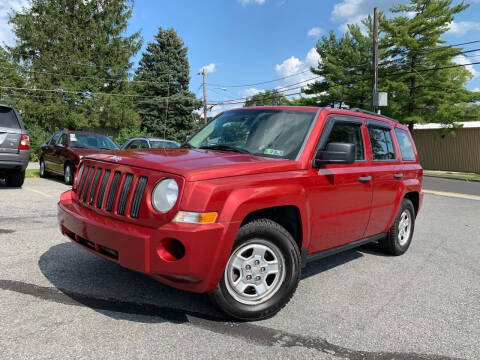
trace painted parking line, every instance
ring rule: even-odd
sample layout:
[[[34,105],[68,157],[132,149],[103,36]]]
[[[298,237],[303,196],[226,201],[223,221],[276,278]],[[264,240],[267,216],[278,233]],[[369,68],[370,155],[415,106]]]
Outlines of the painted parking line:
[[[52,196],[46,193],[39,190],[34,189],[26,186],[23,186],[24,189],[28,191],[36,193],[48,198],[51,198]]]
[[[460,193],[446,192],[433,190],[429,190],[423,189],[422,191],[427,194],[430,194],[442,196],[459,198],[466,199],[475,200],[480,201],[480,196],[465,194]]]

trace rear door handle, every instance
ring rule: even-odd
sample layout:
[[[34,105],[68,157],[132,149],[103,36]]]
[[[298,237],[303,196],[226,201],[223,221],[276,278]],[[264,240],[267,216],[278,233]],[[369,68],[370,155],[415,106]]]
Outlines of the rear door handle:
[[[403,174],[401,173],[396,173],[395,175],[394,173],[394,178],[399,179],[403,178]]]
[[[372,178],[371,176],[362,176],[364,177],[360,177],[359,176],[358,181],[363,183],[370,182]]]

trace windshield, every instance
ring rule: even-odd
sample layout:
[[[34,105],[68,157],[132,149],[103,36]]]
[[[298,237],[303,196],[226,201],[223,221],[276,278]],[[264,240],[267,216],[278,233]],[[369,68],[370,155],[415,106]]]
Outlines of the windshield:
[[[70,147],[75,148],[101,149],[110,150],[118,150],[119,148],[109,137],[102,135],[93,134],[77,133],[70,133]]]
[[[260,110],[238,110],[228,111],[220,115],[189,140],[188,145],[197,148],[209,148],[228,151],[248,152],[254,155],[294,160],[296,158],[304,141],[314,117],[316,113],[299,111],[279,110]]]

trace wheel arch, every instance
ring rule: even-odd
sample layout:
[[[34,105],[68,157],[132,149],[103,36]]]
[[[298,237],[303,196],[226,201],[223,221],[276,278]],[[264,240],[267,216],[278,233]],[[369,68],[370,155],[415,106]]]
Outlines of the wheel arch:
[[[298,247],[299,251],[302,249],[303,237],[302,220],[300,210],[296,205],[284,205],[280,206],[276,206],[255,210],[247,214],[242,221],[240,227],[254,220],[265,218],[276,222],[287,230],[293,238]]]

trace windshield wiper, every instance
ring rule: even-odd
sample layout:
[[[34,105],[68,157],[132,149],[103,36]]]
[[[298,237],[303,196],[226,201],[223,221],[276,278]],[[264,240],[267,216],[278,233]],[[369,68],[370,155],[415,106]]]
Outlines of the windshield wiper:
[[[229,145],[223,144],[215,144],[217,145],[212,145],[202,146],[198,148],[201,149],[216,150],[225,151],[231,151],[246,154],[252,154],[248,150]]]

